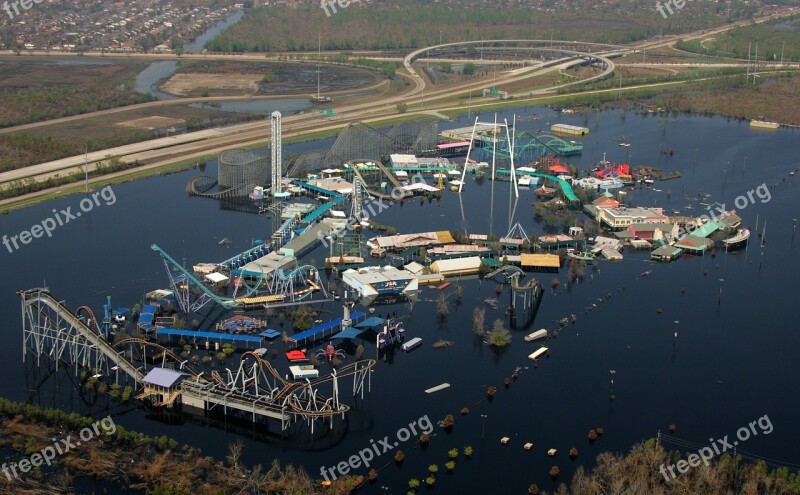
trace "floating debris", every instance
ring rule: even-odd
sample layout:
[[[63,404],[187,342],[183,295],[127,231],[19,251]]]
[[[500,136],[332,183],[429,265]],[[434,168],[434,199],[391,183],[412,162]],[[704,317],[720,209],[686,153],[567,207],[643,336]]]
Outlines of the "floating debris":
[[[652,270],[648,270],[640,274],[640,277],[643,277],[648,276],[652,274]]]
[[[501,444],[506,445],[509,443],[510,439],[509,437],[505,436],[500,439]]]
[[[599,436],[603,435],[604,431],[605,430],[601,427],[599,427],[595,430],[598,436]]]
[[[446,429],[449,429],[453,427],[455,420],[453,415],[449,414],[443,419],[443,420],[439,421],[438,425]]]
[[[450,387],[450,383],[442,383],[442,384],[426,389],[425,392],[426,393],[430,394]]]
[[[560,473],[560,470],[558,466],[554,466],[550,469],[549,473],[552,479],[553,478],[554,479],[558,477]]]
[[[547,453],[549,456],[554,457],[557,453],[557,449],[553,448],[552,448],[548,450]]]
[[[496,309],[499,307],[499,303],[497,299],[495,298],[488,298],[484,300],[484,303],[491,307],[492,309]]]
[[[523,446],[526,451],[530,451],[533,447],[533,443],[529,442],[528,442],[523,445],[525,446]]]
[[[487,390],[487,396],[488,398],[492,398],[495,395],[496,389],[497,388],[489,386]]]
[[[569,457],[574,460],[578,455],[578,449],[574,447],[572,447],[569,451]]]
[[[441,339],[431,345],[434,349],[438,349],[452,346],[455,342],[447,340]]]
[[[588,434],[588,438],[590,442],[594,442],[597,438],[597,434],[595,430],[591,429]]]
[[[676,425],[674,423],[669,425],[669,432],[671,433],[675,433],[676,429]]]
[[[464,407],[460,410],[460,414],[462,415],[466,415],[469,414],[470,410],[468,407]]]

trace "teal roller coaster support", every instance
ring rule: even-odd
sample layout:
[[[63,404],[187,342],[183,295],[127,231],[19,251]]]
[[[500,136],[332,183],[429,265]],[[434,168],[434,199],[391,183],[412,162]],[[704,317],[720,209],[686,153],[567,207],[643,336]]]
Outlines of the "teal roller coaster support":
[[[150,248],[162,257],[171,287],[182,311],[187,314],[198,310],[211,301],[215,302],[227,309],[237,306],[237,302],[231,299],[222,297],[217,294],[210,288],[203,283],[190,271],[185,268],[154,243]],[[192,285],[201,290],[202,294],[199,298],[192,300]],[[176,276],[175,271],[179,274]]]

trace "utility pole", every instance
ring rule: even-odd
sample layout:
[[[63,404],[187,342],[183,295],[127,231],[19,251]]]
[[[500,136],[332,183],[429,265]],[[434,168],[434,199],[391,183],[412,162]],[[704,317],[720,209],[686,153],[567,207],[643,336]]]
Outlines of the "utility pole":
[[[646,58],[646,54],[647,36],[647,31],[645,31],[645,35],[643,49],[643,58],[642,62],[644,65]]]
[[[781,57],[781,67],[783,67],[784,56],[785,42],[785,40],[782,44]]]
[[[88,171],[88,143],[86,144],[85,159],[84,167],[85,181],[85,191],[88,195],[89,190]]]
[[[751,52],[752,42],[750,42],[748,48],[748,58],[746,74],[746,81],[749,81],[750,72],[751,56]]]
[[[753,79],[753,84],[755,87],[756,79],[757,65],[758,43],[756,43],[755,50],[754,58]]]

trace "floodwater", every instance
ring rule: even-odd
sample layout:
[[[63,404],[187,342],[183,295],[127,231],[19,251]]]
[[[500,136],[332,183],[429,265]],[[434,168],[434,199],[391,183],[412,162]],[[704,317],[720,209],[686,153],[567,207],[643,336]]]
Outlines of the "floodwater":
[[[626,252],[624,261],[588,269],[583,282],[568,285],[564,269],[557,292],[549,287],[553,274],[536,274],[547,289],[535,320],[528,328],[514,329],[512,345],[498,352],[475,339],[470,329],[473,308],[496,296],[502,308],[486,310],[487,326],[504,317],[502,307],[508,299],[507,285],[497,297],[495,282],[464,280],[460,305],[449,287],[449,316],[442,322],[436,318],[437,291],[426,287],[410,315],[408,305],[379,306],[376,315],[395,311],[405,316],[406,337],[422,337],[422,348],[380,359],[371,377],[371,392],[362,400],[349,397],[350,380],[342,380],[341,400],[354,408],[332,433],[312,441],[304,431],[288,440],[258,438],[191,421],[172,426],[148,417],[143,411],[104,400],[87,405],[65,371],[36,386],[33,373],[22,364],[19,301],[14,291],[45,284],[72,309],[87,304],[100,314],[106,297],[112,296],[114,306],[131,307],[148,291],[168,285],[162,262],[149,246],[156,243],[185,264],[225,259],[249,246],[252,239],[270,238],[269,221],[255,215],[223,209],[213,200],[187,197],[184,186],[193,175],[216,175],[215,166],[113,186],[114,197],[55,230],[52,237],[36,239],[12,253],[0,246],[3,273],[0,312],[7,318],[0,394],[11,399],[87,412],[100,417],[113,413],[117,424],[153,435],[166,435],[222,459],[228,444],[241,437],[245,445],[243,461],[268,465],[274,457],[301,466],[317,478],[321,467],[334,465],[387,437],[393,448],[372,462],[380,469],[378,482],[363,489],[365,493],[406,493],[409,478],[425,479],[430,463],[441,467],[436,485],[446,493],[522,493],[531,482],[552,491],[548,470],[554,465],[561,467],[560,481],[568,481],[577,465],[590,467],[600,451],[627,452],[633,444],[665,432],[671,422],[677,425],[676,437],[701,444],[727,435],[767,414],[775,431],[750,438],[737,448],[784,463],[800,464],[795,448],[799,377],[795,372],[800,337],[792,308],[797,298],[790,285],[800,271],[797,178],[787,175],[800,164],[797,130],[762,131],[750,129],[747,123],[718,117],[642,115],[617,111],[566,116],[538,107],[515,108],[517,115],[538,114],[539,120],[518,122],[518,129],[540,130],[556,122],[590,127],[583,155],[566,160],[582,170],[603,158],[682,171],[682,178],[629,194],[629,203],[698,214],[705,210],[699,202],[730,204],[765,183],[770,198],[757,196],[739,211],[745,225],[767,231],[763,249],[754,234],[748,250],[680,259],[672,264],[651,264],[647,252]],[[441,202],[410,200],[379,213],[376,221],[410,232],[448,229],[502,235],[518,221],[530,236],[543,233],[532,217],[533,191],[522,189],[516,207],[507,182],[477,184],[470,177],[461,196],[446,191]],[[74,195],[3,215],[0,234],[15,235],[70,205],[75,211],[83,195]],[[421,450],[410,440],[395,447],[408,451],[401,467],[393,463],[395,433],[426,415],[434,424],[449,413],[457,417],[452,433],[435,426],[429,448]],[[578,319],[547,344],[552,353],[534,368],[526,356],[539,346],[521,338],[534,328],[557,328],[557,320],[573,313]],[[471,445],[476,451],[470,460],[459,459],[452,475],[443,472],[449,448]],[[287,146],[284,154],[331,145],[328,141]],[[327,250],[320,247],[303,260],[321,265]],[[606,433],[591,445],[586,438],[589,429],[603,427]],[[464,116],[458,122],[440,123],[440,128],[470,125],[475,116]],[[339,316],[342,308],[329,302],[321,319]],[[436,351],[430,345],[440,338],[454,341],[454,346]],[[452,387],[432,395],[423,391],[445,381]],[[502,381],[523,366],[521,376],[506,389]],[[499,388],[492,402],[483,400],[489,385]],[[571,462],[566,454],[572,446],[579,448],[579,458]],[[374,345],[367,340],[365,358],[374,355]],[[225,236],[234,242],[223,247],[216,242]],[[555,459],[545,455],[548,448],[559,449]],[[535,446],[529,453],[521,447],[528,440]],[[667,146],[675,151],[671,157],[660,152]],[[511,438],[508,446],[499,444],[503,435]],[[461,407],[470,407],[469,415],[459,416]],[[623,137],[630,149],[616,146]],[[712,196],[697,200],[699,190]],[[513,117],[509,109],[499,119]]]
[[[136,90],[141,93],[149,93],[159,99],[175,99],[177,96],[162,92],[158,88],[159,84],[173,75],[177,67],[177,61],[159,61],[151,64],[145,69],[137,75],[135,82]],[[237,12],[229,17],[216,23],[210,27],[197,38],[184,46],[185,52],[201,52],[206,42],[217,36],[226,29],[240,21],[245,12]]]

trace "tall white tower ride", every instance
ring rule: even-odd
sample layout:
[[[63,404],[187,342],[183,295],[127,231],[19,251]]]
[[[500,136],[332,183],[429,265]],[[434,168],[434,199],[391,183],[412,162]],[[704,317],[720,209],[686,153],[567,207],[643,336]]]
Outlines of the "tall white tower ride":
[[[282,114],[278,111],[271,112],[271,134],[270,138],[271,156],[271,187],[270,191],[273,196],[277,193],[281,191],[282,161],[282,137],[281,120]]]

